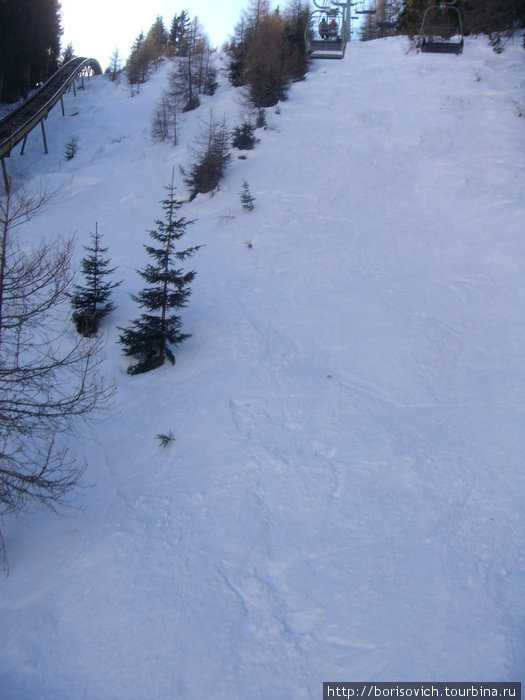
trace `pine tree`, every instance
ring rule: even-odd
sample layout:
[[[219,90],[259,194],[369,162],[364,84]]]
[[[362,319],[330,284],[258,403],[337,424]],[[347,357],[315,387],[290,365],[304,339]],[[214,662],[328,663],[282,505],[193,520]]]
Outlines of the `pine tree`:
[[[190,166],[190,171],[184,182],[191,188],[190,199],[194,199],[199,193],[205,194],[217,188],[231,159],[228,146],[229,139],[225,120],[218,122],[213,120],[213,113],[210,113],[209,122],[201,131],[200,138],[202,149],[198,154],[198,160]]]
[[[69,161],[69,160],[73,159],[76,154],[78,150],[78,142],[76,137],[73,137],[66,145],[64,149],[64,155],[65,159]]]
[[[232,147],[237,148],[240,150],[250,150],[254,148],[256,143],[256,139],[254,134],[255,130],[255,126],[248,121],[244,121],[240,126],[234,127],[232,134]]]
[[[156,221],[156,229],[148,232],[156,245],[144,245],[148,255],[153,259],[154,263],[146,265],[139,273],[148,285],[136,295],[131,295],[133,300],[148,311],[132,322],[132,328],[121,329],[120,342],[124,347],[124,355],[136,357],[138,362],[128,368],[128,374],[137,374],[151,370],[162,365],[166,358],[174,365],[175,358],[170,346],[175,346],[191,336],[181,332],[181,318],[169,311],[185,307],[191,293],[190,285],[196,275],[195,271],[184,272],[175,266],[176,262],[182,262],[193,255],[201,246],[194,246],[178,252],[175,247],[177,242],[186,232],[187,227],[194,222],[181,217],[176,219],[176,214],[182,203],[175,198],[174,173],[173,169],[171,183],[166,188],[168,195],[161,203],[165,218]]]
[[[59,0],[0,0],[0,101],[12,102],[26,95],[37,83],[43,82],[55,72],[58,66],[60,55],[60,36],[62,32]]]
[[[95,225],[95,233],[91,235],[91,246],[83,246],[89,254],[81,260],[81,268],[86,280],[86,286],[75,285],[74,292],[71,296],[71,304],[74,310],[72,317],[78,332],[85,336],[94,335],[98,330],[100,320],[110,313],[116,307],[110,300],[113,289],[119,286],[122,282],[108,282],[103,280],[117,268],[109,268],[109,260],[102,258],[108,249],[101,247],[101,235],[98,231],[98,225]]]
[[[169,36],[169,45],[171,53],[177,56],[185,56],[188,48],[188,37],[190,30],[191,21],[187,12],[184,10],[179,14],[174,16],[170,27]]]
[[[254,205],[255,199],[250,192],[248,183],[244,179],[242,187],[240,194],[241,201],[243,209],[250,211],[254,209]]]
[[[65,64],[69,61],[74,58],[75,54],[72,42],[69,42],[65,49],[63,51],[61,57],[61,65]]]

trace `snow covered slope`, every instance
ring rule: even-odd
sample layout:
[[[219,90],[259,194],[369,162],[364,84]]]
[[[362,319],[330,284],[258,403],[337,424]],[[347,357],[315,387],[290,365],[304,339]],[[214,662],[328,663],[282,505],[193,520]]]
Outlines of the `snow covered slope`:
[[[181,197],[186,194],[179,166],[188,167],[200,120],[225,116],[231,128],[242,121],[240,94],[223,79],[219,91],[183,122],[179,147],[150,143],[149,119],[166,81],[166,66],[131,99],[128,88],[94,78],[79,97],[68,96],[66,118],[56,109],[46,124],[50,154],[43,157],[37,131],[13,163],[15,179],[59,191],[44,213],[21,231],[28,240],[57,233],[77,236],[79,258],[96,221],[123,283],[113,298],[119,308],[104,322],[108,338],[105,372],[119,382],[112,414],[89,426],[76,451],[88,460],[87,487],[78,493],[78,509],[61,518],[41,509],[18,521],[3,521],[12,573],[0,582],[0,696],[4,699],[272,699],[321,697],[323,680],[523,680],[524,585],[523,542],[525,211],[525,54],[517,45],[496,56],[483,39],[467,41],[461,57],[410,53],[402,38],[349,45],[344,61],[316,61],[304,82],[293,86],[289,100],[268,113],[269,127],[245,160],[235,156],[219,192],[184,205],[183,215],[197,220],[183,243],[205,245],[190,262],[198,272],[182,329],[193,336],[177,351],[177,365],[129,378],[116,330],[139,314],[128,294],[142,288],[137,271],[147,260],[142,246],[161,211],[158,203],[175,165]],[[253,212],[243,211],[238,194],[245,179],[256,201]],[[67,163],[61,151],[74,135],[78,138],[79,154]],[[163,450],[155,436],[172,430],[177,442]]]

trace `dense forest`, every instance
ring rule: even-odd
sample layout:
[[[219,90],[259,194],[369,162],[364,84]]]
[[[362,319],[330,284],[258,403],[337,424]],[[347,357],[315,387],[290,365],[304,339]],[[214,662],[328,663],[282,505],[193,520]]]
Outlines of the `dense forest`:
[[[0,0],[0,101],[11,102],[25,96],[29,90],[39,82],[44,81],[57,69],[60,55],[60,37],[62,32],[59,0]]]

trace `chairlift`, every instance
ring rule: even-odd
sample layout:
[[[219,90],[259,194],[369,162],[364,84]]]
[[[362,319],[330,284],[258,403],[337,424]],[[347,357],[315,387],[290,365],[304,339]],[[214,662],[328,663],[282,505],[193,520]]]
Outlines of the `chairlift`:
[[[385,22],[378,22],[376,23],[376,27],[381,30],[393,30],[397,29],[397,22],[383,21]]]
[[[377,0],[376,13],[376,28],[381,32],[385,33],[386,32],[391,33],[398,29],[397,12],[391,3],[388,3],[384,0]]]
[[[346,44],[350,37],[350,0],[341,1],[337,0],[313,0],[316,9],[311,12],[309,25],[306,31],[306,44],[308,56],[312,58],[344,58]]]
[[[356,9],[355,11],[357,15],[373,15],[377,13],[376,0],[362,0],[357,3],[359,9]]]
[[[439,4],[429,6],[425,11],[423,17],[417,45],[422,52],[437,53],[449,53],[458,54],[462,53],[464,43],[461,13],[456,4],[458,0],[442,0]]]

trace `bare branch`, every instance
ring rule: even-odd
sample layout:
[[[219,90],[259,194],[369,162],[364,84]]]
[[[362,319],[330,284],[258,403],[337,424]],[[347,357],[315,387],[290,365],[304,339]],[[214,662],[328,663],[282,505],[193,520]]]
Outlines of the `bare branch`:
[[[32,501],[40,502],[54,509],[65,502],[68,493],[79,483],[85,468],[69,451],[70,435],[78,426],[78,421],[96,410],[108,406],[114,391],[113,386],[107,386],[97,371],[101,361],[102,338],[88,339],[68,333],[69,311],[69,290],[72,283],[71,261],[73,252],[73,241],[44,243],[31,252],[22,249],[13,237],[13,229],[23,224],[36,214],[50,198],[46,191],[34,197],[23,191],[18,197],[9,194],[0,201],[0,515],[7,513],[19,514]],[[5,569],[5,543],[0,532],[0,555],[4,555]]]

